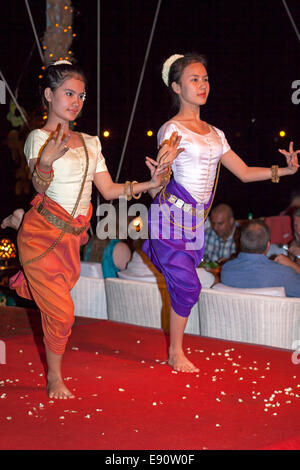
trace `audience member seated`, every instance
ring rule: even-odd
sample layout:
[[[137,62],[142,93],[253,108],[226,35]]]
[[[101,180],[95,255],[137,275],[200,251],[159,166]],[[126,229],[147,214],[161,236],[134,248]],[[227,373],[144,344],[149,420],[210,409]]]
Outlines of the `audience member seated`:
[[[289,252],[291,256],[295,262],[300,265],[300,207],[296,209],[295,210],[292,217],[293,230],[294,238],[292,241],[289,246]]]
[[[239,243],[239,225],[235,220],[231,207],[225,204],[220,204],[211,211],[210,221],[211,227],[205,230],[205,249],[204,258],[205,262],[217,262],[221,264],[237,252]]]
[[[279,262],[284,265],[292,267],[297,273],[300,273],[300,207],[294,210],[292,218],[294,239],[290,243],[287,248],[286,254],[280,254],[275,260]]]
[[[118,278],[117,273],[121,270],[125,269],[132,256],[132,248],[130,245],[130,238],[128,237],[124,239],[120,232],[120,228],[119,224],[120,218],[120,208],[117,202],[111,206],[111,212],[108,212],[107,216],[101,220],[100,227],[97,226],[97,235],[93,235],[90,239],[87,245],[83,248],[81,257],[83,261],[89,261],[101,263],[104,279],[109,278]],[[127,216],[126,229],[127,234],[131,218]],[[102,239],[98,237],[103,235],[111,238]]]
[[[285,292],[287,297],[300,297],[300,276],[289,266],[282,265],[280,260],[274,261],[269,260],[266,255],[269,249],[270,241],[270,229],[262,220],[248,222],[241,230],[240,247],[241,251],[236,258],[225,263],[221,271],[221,283],[231,287],[244,288],[285,287]]]
[[[300,273],[300,207],[295,207],[294,210],[292,217],[291,215],[292,220],[291,224],[292,228],[292,235],[293,239],[289,240],[289,244],[271,244],[269,251],[267,255],[268,257],[277,255],[281,255],[274,259],[284,265],[292,267],[297,273]]]
[[[104,279],[110,277],[117,277],[118,272],[125,269],[131,257],[131,251],[127,243],[118,239],[109,239],[101,240],[96,236],[92,236],[89,240],[88,244],[84,247],[83,251],[82,260],[87,261],[99,262],[102,266],[103,275]]]

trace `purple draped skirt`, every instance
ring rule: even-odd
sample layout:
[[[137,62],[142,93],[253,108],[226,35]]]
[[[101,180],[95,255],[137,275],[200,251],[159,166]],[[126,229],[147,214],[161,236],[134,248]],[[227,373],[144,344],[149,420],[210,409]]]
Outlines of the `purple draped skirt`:
[[[172,179],[166,188],[166,194],[159,193],[154,200],[148,212],[148,225],[149,237],[143,245],[143,250],[159,271],[164,275],[172,306],[175,312],[181,316],[186,317],[190,314],[191,308],[197,303],[201,289],[201,285],[196,270],[202,260],[204,252],[204,211],[208,208],[210,201],[205,205],[197,203],[186,189]],[[183,207],[182,200],[185,203]]]

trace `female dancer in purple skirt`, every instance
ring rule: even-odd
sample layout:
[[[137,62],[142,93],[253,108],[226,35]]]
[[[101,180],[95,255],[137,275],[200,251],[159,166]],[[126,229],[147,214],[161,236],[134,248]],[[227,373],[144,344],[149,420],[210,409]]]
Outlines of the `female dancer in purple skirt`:
[[[201,288],[196,270],[202,259],[204,251],[204,220],[212,201],[217,169],[220,162],[243,182],[261,181],[270,179],[274,182],[279,182],[279,177],[296,173],[298,169],[298,154],[300,150],[294,151],[292,141],[289,147],[289,151],[279,150],[286,158],[287,166],[282,169],[275,165],[270,168],[256,167],[248,167],[244,162],[230,147],[222,131],[202,120],[200,116],[200,107],[206,103],[210,90],[205,57],[195,54],[178,55],[174,54],[164,63],[162,74],[163,80],[170,90],[177,102],[179,109],[178,113],[161,127],[158,133],[159,146],[171,137],[175,131],[180,136],[183,149],[174,161],[167,157],[172,167],[173,178],[158,194],[152,193],[155,198],[149,211],[149,239],[145,241],[143,249],[154,264],[164,275],[171,301],[170,326],[169,365],[175,370],[185,372],[199,372],[198,368],[188,360],[183,351],[183,339],[185,327],[192,307],[198,300]]]

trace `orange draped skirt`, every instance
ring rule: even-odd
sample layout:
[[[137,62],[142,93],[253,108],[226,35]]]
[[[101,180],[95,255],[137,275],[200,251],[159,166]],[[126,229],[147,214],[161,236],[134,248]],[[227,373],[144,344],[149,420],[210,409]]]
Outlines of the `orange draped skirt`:
[[[44,341],[47,348],[54,353],[60,355],[64,353],[74,320],[74,306],[70,292],[80,276],[80,246],[88,241],[87,229],[79,235],[75,235],[66,232],[55,248],[42,258],[25,265],[26,261],[38,256],[48,249],[60,235],[61,230],[53,225],[37,212],[36,208],[42,201],[45,208],[67,223],[70,219],[69,213],[59,205],[46,196],[38,194],[31,203],[33,207],[26,213],[18,233],[18,246],[19,254],[23,267],[10,281],[10,287],[16,290],[19,296],[35,301],[41,313]],[[90,220],[92,213],[91,204],[87,216],[81,215],[72,220],[72,225],[79,228],[85,226]]]

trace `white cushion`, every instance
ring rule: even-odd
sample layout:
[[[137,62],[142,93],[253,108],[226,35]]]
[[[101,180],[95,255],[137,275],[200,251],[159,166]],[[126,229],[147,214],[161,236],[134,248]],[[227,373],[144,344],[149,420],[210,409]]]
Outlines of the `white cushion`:
[[[203,288],[210,288],[213,284],[215,281],[215,277],[212,273],[207,271],[203,268],[197,268],[196,271],[199,279]]]
[[[164,283],[164,278],[152,264],[149,260],[141,257],[139,253],[135,251],[132,256],[131,260],[128,264],[126,269],[117,273],[118,277],[125,280],[134,280],[138,281],[155,283],[159,281]],[[212,286],[215,280],[214,275],[203,268],[196,268],[197,274],[203,288],[208,288]]]
[[[236,288],[225,285],[221,283],[218,283],[212,287],[212,289],[234,293],[254,294],[259,295],[266,295],[282,297],[286,297],[285,291],[285,287],[274,287],[252,288]]]
[[[103,276],[102,267],[101,263],[91,262],[81,261],[81,271],[80,275],[84,277],[103,279]]]
[[[155,283],[163,280],[162,274],[158,272],[154,265],[146,257],[146,255],[141,256],[137,251],[134,251],[132,258],[127,265],[126,269],[118,272],[117,275],[120,278],[126,280],[134,280],[144,282]]]

